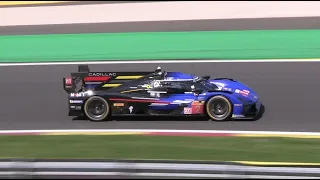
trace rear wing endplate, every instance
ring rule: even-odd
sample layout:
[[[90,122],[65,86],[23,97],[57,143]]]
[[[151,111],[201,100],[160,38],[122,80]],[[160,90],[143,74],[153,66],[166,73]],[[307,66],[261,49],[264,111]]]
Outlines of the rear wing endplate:
[[[95,84],[99,86],[100,85],[102,85],[104,89],[105,88],[110,88],[117,87],[117,85],[120,85],[128,81],[129,81],[140,78],[153,73],[155,72],[150,71],[152,72],[91,72],[88,66],[89,65],[79,65],[78,68],[78,72],[72,72],[70,77],[67,77],[63,78],[63,86],[64,90],[68,93],[72,93],[79,92],[79,91],[87,86],[91,86]]]

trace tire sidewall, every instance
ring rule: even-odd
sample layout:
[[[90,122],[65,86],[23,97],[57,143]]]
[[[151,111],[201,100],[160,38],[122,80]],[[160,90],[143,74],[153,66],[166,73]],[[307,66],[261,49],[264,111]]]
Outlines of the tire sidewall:
[[[206,106],[206,110],[207,114],[210,118],[211,119],[215,121],[223,121],[227,120],[232,116],[233,108],[233,107],[229,99],[226,97],[222,95],[216,95],[214,96],[213,96],[207,101]],[[218,119],[215,117],[211,115],[210,110],[212,107],[211,108],[211,103],[215,100],[217,99],[224,100],[228,105],[228,111],[229,111],[227,115],[225,115],[221,120],[220,118]]]
[[[99,96],[93,96],[89,98],[88,98],[85,103],[83,107],[84,113],[85,114],[87,118],[89,118],[90,121],[105,121],[109,115],[110,113],[110,108],[109,104],[107,100]],[[105,103],[106,107],[106,112],[103,116],[98,119],[93,118],[89,116],[87,111],[88,105],[89,102],[93,100],[96,99],[100,100]]]

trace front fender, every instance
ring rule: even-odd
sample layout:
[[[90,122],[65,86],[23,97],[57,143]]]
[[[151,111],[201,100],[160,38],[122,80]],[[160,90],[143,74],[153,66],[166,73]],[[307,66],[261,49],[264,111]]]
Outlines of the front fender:
[[[228,93],[208,93],[207,96],[206,104],[207,102],[211,97],[219,95],[226,97],[231,103],[232,105],[232,114],[242,114],[243,111],[245,106],[249,103],[243,99],[240,98],[234,95],[234,93],[230,94]]]
[[[238,96],[239,98],[243,99],[249,103],[253,103],[257,101],[259,98],[257,94],[254,90],[243,83],[240,82],[236,80],[225,78],[220,78],[218,79],[212,79],[208,81],[213,84],[214,84],[219,87],[219,89],[232,92],[234,93],[234,96]]]

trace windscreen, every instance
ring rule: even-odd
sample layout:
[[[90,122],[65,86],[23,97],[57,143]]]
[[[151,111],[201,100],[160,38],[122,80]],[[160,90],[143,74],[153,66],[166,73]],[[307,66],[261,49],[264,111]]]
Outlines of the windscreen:
[[[214,84],[213,84],[208,81],[199,81],[201,82],[196,82],[193,84],[195,87],[195,89],[201,89],[205,91],[216,90],[219,88]]]

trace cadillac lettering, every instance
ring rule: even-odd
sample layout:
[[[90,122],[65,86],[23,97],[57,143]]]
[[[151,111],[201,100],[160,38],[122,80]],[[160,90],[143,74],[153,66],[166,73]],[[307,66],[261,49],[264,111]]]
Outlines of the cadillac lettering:
[[[88,76],[98,76],[96,77],[103,76],[116,76],[116,73],[100,73],[96,72],[98,73],[88,73]]]

